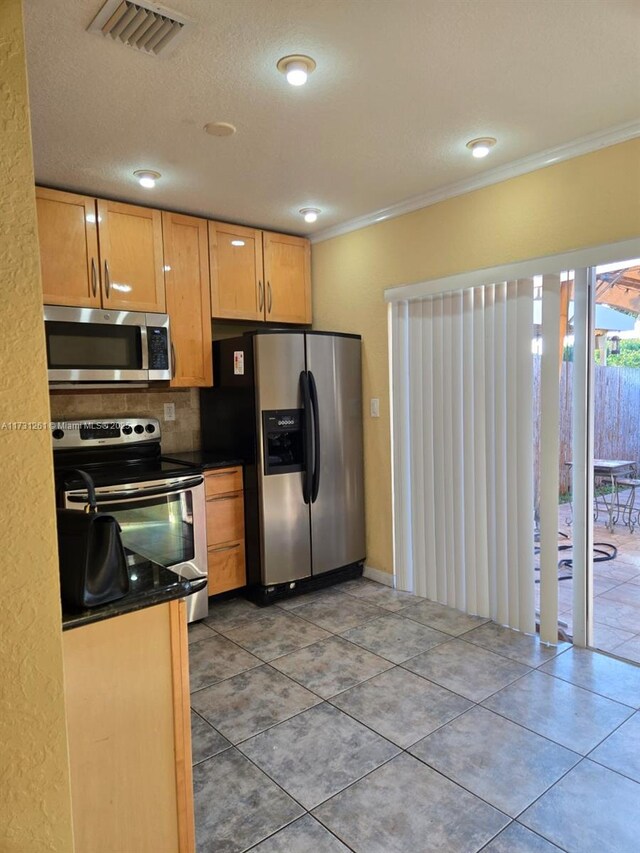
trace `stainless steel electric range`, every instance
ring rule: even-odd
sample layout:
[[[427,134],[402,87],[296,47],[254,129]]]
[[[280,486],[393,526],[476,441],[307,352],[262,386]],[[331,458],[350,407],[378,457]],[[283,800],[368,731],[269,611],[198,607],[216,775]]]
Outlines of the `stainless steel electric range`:
[[[139,556],[160,564],[189,579],[207,576],[206,524],[204,480],[200,469],[189,464],[163,458],[161,451],[161,431],[158,419],[145,417],[115,418],[108,419],[76,420],[53,423],[52,438],[57,495],[60,507],[82,509],[87,502],[87,491],[72,470],[79,468],[88,471],[95,483],[99,509],[116,517],[121,525],[123,542],[133,562]],[[189,622],[207,617],[207,587],[186,599]]]

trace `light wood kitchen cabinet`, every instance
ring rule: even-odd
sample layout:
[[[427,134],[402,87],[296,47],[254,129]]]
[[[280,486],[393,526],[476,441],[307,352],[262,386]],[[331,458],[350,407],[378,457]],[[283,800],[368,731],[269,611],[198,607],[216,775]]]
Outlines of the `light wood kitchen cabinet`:
[[[212,316],[216,318],[254,320],[263,320],[265,299],[263,268],[262,232],[258,230],[216,222],[209,222],[209,235],[211,278],[211,300]]]
[[[244,587],[246,583],[246,571],[244,537],[244,504],[242,469],[238,467],[205,472],[206,512],[208,559],[208,595],[213,595]]]
[[[211,296],[212,314],[214,318],[306,324],[311,323],[310,242],[304,238],[213,222],[209,222],[209,233],[211,268]]]
[[[45,304],[85,307],[99,307],[101,300],[99,281],[99,263],[96,212],[96,202],[94,198],[36,186],[36,200],[43,294]]]
[[[165,300],[163,261],[162,224],[160,211],[118,202],[102,200],[36,186],[36,195],[44,303],[80,307],[101,307],[109,309],[165,313]]]
[[[264,273],[266,284],[265,307],[265,319],[269,321],[301,324],[310,323],[312,317],[310,267],[310,244],[308,239],[269,232],[263,232]]]
[[[162,212],[166,309],[170,320],[172,355],[172,378],[170,384],[174,387],[203,387],[212,385],[212,349],[211,316],[209,288],[209,261],[207,227],[206,220],[174,213]]]
[[[103,307],[122,310],[165,313],[165,304],[161,211],[112,201],[98,200],[97,205]]]
[[[195,853],[186,609],[184,601],[176,600],[63,632],[64,674],[75,848],[76,853],[113,853],[117,851],[143,853]]]

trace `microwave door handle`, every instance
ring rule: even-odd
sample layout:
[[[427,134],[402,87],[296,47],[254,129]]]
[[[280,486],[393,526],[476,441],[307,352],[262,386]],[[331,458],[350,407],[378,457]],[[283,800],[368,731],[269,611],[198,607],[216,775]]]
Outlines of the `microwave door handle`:
[[[148,372],[149,366],[148,337],[147,328],[145,324],[139,326],[140,330],[141,360],[141,369]]]

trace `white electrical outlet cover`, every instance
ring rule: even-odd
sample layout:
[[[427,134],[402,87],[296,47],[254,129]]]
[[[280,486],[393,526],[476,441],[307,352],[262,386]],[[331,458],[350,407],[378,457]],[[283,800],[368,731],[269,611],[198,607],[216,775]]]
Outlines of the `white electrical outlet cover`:
[[[380,409],[379,402],[380,404],[379,398],[371,398],[370,403],[370,413],[371,417],[376,417],[376,418],[380,416]]]
[[[175,403],[164,403],[164,420],[168,422],[169,421],[175,421],[176,416],[175,413]]]

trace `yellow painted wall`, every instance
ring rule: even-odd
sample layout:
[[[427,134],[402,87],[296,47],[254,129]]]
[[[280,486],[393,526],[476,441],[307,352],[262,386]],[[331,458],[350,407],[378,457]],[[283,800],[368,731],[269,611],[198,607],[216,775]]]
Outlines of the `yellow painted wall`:
[[[20,0],[0,0],[0,334],[0,458],[2,462],[0,641],[0,850],[4,853],[64,853],[73,849],[62,669],[61,619],[56,546],[53,478],[49,430],[8,430],[8,422],[48,423],[49,417],[33,175],[21,4]]]
[[[476,191],[313,245],[314,327],[362,333],[363,339],[367,545],[367,565],[392,572],[392,541],[387,311],[383,298],[384,288],[635,237],[640,234],[640,139],[635,139]],[[371,419],[367,412],[370,397],[380,397],[380,419]]]

